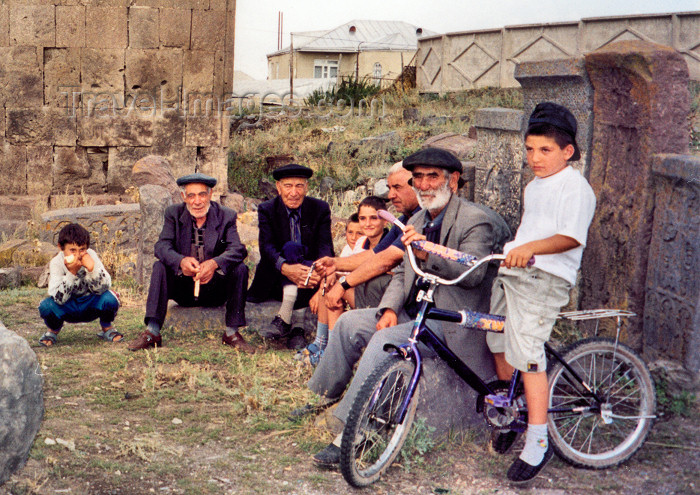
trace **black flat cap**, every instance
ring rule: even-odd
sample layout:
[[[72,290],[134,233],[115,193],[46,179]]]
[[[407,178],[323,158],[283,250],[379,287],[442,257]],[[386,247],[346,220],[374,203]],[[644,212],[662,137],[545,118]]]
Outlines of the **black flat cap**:
[[[581,157],[579,148],[576,142],[577,121],[573,114],[565,107],[552,102],[542,102],[537,105],[530,116],[528,122],[528,130],[535,125],[547,124],[555,127],[563,131],[573,139],[574,153],[568,161],[577,161]]]
[[[313,174],[313,170],[305,166],[292,163],[292,164],[285,165],[274,170],[272,174],[275,180],[279,180],[284,178],[288,178],[292,177],[297,178],[304,178],[309,179]]]
[[[217,183],[217,179],[213,177],[200,173],[195,173],[187,175],[181,177],[176,180],[177,185],[181,187],[187,185],[187,184],[198,183],[204,184],[205,186],[213,188]]]
[[[410,171],[416,166],[435,167],[445,169],[451,172],[458,172],[461,174],[463,170],[460,160],[448,151],[438,148],[426,148],[410,155],[403,160],[403,167]]]

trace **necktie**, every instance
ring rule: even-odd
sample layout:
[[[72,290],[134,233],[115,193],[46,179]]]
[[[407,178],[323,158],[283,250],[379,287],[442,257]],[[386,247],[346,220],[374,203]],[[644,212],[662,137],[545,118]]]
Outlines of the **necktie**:
[[[298,210],[291,210],[289,214],[290,227],[291,239],[294,242],[299,243],[301,242],[300,223],[300,219]]]

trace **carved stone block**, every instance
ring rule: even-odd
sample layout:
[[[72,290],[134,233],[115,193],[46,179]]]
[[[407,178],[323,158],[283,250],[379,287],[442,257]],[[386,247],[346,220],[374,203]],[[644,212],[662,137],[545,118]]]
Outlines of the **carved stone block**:
[[[161,8],[159,11],[159,36],[161,46],[172,47],[189,48],[191,21],[191,11],[182,9]]]
[[[688,148],[688,123],[689,101],[687,64],[679,53],[668,47],[640,41],[624,41],[611,44],[586,55],[586,66],[594,91],[594,108],[595,116],[589,181],[598,199],[596,213],[589,231],[587,246],[583,254],[581,308],[611,307],[630,310],[640,315],[645,314],[645,292],[650,239],[652,234],[653,193],[651,177],[651,158],[654,153],[685,153]],[[623,335],[625,341],[639,351],[642,344],[642,318],[631,319]]]
[[[126,82],[127,92],[132,93],[142,90],[148,93],[156,93],[158,96],[156,104],[160,105],[160,96],[167,100],[177,100],[182,83],[182,49],[172,49],[150,50],[132,49],[126,50]]]
[[[210,147],[221,146],[222,120],[218,115],[214,114],[213,116],[197,115],[187,117],[186,124],[186,133],[185,144],[188,146]]]
[[[79,5],[56,5],[56,47],[85,47],[85,42],[86,10],[85,6]]]
[[[9,14],[10,16],[10,45],[55,46],[56,27],[55,10],[54,5],[21,5],[13,2],[10,6]]]
[[[136,162],[145,157],[153,153],[150,147],[117,146],[109,149],[109,161],[107,175],[107,188],[108,192],[122,192],[126,189],[134,185],[134,183],[131,178],[131,172]]]
[[[137,114],[122,110],[115,114],[95,115],[81,115],[77,122],[78,144],[82,146],[150,146],[152,142],[153,129],[153,119],[148,117],[142,117]]]
[[[0,46],[10,46],[9,37],[9,4],[3,3],[0,7]]]
[[[131,203],[124,204],[68,208],[49,211],[41,216],[43,223],[40,230],[40,240],[57,245],[57,239],[58,233],[62,227],[69,223],[74,222],[80,223],[91,233],[91,245],[99,253],[103,252],[114,239],[118,251],[136,254],[137,244],[134,240],[138,238],[140,230],[140,209],[138,204]]]
[[[43,82],[40,51],[36,46],[16,46],[14,47],[0,47],[0,65],[3,69],[0,73],[0,99],[4,102],[6,107],[37,107],[43,105]],[[23,84],[16,84],[19,80]]]
[[[653,162],[654,206],[654,215],[646,283],[643,329],[643,354],[651,360],[672,360],[680,363],[687,372],[691,374],[696,389],[700,388],[700,245],[698,241],[700,235],[700,158],[686,155],[656,155]]]
[[[57,147],[54,150],[53,181],[52,194],[74,194],[83,192],[90,194],[100,194],[104,192],[106,183],[105,174],[101,163],[96,160],[90,160],[86,149],[82,147]]]
[[[129,47],[142,49],[153,48],[158,48],[160,43],[159,36],[159,12],[157,8],[143,7],[132,6],[129,10]]]
[[[53,176],[52,172],[53,166],[53,145],[29,145],[27,148],[27,193],[31,195],[46,195],[52,189],[53,183]]]
[[[86,7],[86,25],[85,30],[86,46],[94,48],[115,49],[122,49],[127,47],[128,34],[127,29],[128,22],[127,17],[127,9],[123,7],[100,7],[90,5]]]
[[[212,51],[223,50],[225,47],[225,36],[227,24],[226,17],[223,12],[208,10],[193,10],[192,15],[192,29],[191,34],[190,49],[195,50],[207,50]],[[220,33],[220,36],[212,36],[212,33]]]
[[[26,145],[14,145],[6,142],[0,149],[0,176],[3,177],[3,190],[4,194],[27,194],[27,150]]]
[[[214,71],[214,62],[215,52],[188,50],[184,54],[183,86],[184,90],[187,94],[200,93],[210,93],[213,91]]]
[[[124,50],[84,48],[81,51],[81,76],[83,109],[87,111],[105,106],[111,107],[119,107],[123,106],[124,90]]]
[[[79,48],[44,48],[44,103],[51,106],[70,107],[74,106],[74,98],[72,93],[79,90],[81,85],[80,76],[80,61],[81,56]],[[77,106],[79,99],[75,100],[75,106]]]
[[[6,113],[6,137],[10,142],[15,143],[35,144],[67,146],[74,145],[76,141],[76,122],[63,109],[51,107],[40,107],[38,108],[7,108]]]

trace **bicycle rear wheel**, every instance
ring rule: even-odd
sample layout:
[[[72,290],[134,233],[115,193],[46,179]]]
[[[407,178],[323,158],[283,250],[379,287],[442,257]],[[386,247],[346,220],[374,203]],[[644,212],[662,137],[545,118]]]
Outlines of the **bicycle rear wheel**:
[[[396,413],[407,394],[414,367],[414,363],[402,359],[397,356],[392,356],[379,365],[364,383],[351,407],[342,437],[340,464],[341,471],[346,481],[351,485],[358,488],[367,486],[376,481],[391,465],[403,446],[414,419],[419,391],[417,386],[402,423],[396,423]]]
[[[601,469],[617,465],[631,457],[642,445],[652,427],[656,406],[655,390],[652,378],[643,360],[628,347],[605,338],[591,338],[576,343],[563,353],[563,358],[595,393],[604,401],[600,405],[591,397],[583,394],[584,389],[558,361],[549,372],[549,408],[579,408],[567,412],[549,413],[548,418],[550,441],[560,457],[574,466]]]

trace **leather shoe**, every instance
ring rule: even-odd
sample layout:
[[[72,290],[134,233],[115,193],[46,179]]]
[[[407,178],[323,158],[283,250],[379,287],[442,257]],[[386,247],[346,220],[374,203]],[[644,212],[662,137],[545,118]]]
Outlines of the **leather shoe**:
[[[340,462],[340,455],[341,449],[337,446],[332,443],[325,448],[313,456],[313,460],[317,466],[322,468],[329,469],[337,468]]]
[[[222,344],[230,346],[236,348],[243,352],[250,354],[254,354],[257,349],[245,341],[242,335],[237,331],[232,335],[228,336],[225,331],[222,335]]]
[[[162,339],[160,335],[156,336],[148,331],[144,331],[140,336],[129,344],[127,348],[131,351],[134,351],[159,346],[157,347],[162,347]]]

